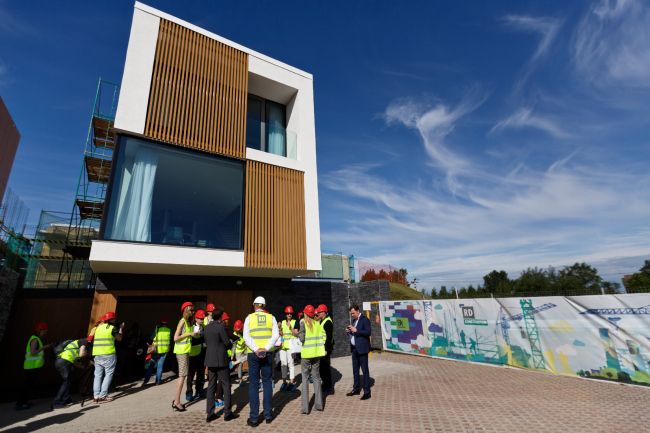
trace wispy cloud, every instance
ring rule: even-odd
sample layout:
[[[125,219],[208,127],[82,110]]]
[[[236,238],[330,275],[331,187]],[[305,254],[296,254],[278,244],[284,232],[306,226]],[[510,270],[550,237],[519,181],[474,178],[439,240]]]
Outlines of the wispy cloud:
[[[560,20],[548,17],[538,17],[511,15],[506,15],[503,20],[507,26],[516,30],[521,31],[540,34],[541,38],[535,52],[530,60],[531,64],[548,53],[551,45],[555,39],[562,24]]]
[[[38,30],[26,21],[8,10],[4,1],[0,1],[0,34],[3,34],[11,36],[26,37],[38,35]]]
[[[562,129],[555,120],[534,113],[532,108],[520,108],[519,110],[507,118],[500,121],[492,128],[490,132],[493,133],[509,128],[518,128],[529,127],[538,129],[547,133],[556,138],[563,139],[571,138],[573,136]]]
[[[650,13],[645,2],[633,0],[620,0],[614,1],[602,0],[591,8],[581,21],[575,32],[573,50],[575,67],[578,72],[592,82],[600,86],[650,87]]]

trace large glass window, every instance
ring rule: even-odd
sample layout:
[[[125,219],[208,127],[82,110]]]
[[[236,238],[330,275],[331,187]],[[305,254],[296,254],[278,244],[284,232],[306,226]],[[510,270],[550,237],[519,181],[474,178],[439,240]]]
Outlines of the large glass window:
[[[156,144],[140,139],[122,136],[120,139],[104,232],[104,239],[219,248],[240,249],[242,241],[241,228],[244,167],[243,163],[214,156],[209,156]]]

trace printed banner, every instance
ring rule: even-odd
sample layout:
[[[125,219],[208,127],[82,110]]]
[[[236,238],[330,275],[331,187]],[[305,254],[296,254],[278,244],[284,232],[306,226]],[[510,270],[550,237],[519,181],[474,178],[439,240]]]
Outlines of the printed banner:
[[[415,301],[380,301],[383,349],[460,360],[509,366],[573,376],[650,386],[650,294],[628,294],[622,295],[563,297],[472,299]]]

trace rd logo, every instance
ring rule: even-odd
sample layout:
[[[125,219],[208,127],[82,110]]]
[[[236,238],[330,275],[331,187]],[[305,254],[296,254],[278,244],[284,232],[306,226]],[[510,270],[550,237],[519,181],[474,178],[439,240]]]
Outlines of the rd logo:
[[[465,319],[473,319],[475,318],[474,313],[474,311],[472,306],[464,306],[462,307],[463,317]]]
[[[258,315],[257,317],[258,325],[265,325],[266,323],[266,315]]]

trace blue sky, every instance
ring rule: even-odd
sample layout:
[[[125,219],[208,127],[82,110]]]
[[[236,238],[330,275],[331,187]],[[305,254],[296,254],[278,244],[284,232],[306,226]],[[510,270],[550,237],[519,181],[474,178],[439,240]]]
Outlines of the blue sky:
[[[313,74],[315,91],[322,249],[343,252],[370,261],[407,267],[426,287],[476,283],[493,269],[508,271],[512,278],[528,266],[559,266],[585,261],[597,267],[604,278],[613,281],[638,269],[650,252],[650,146],[650,10],[644,1],[600,1],[590,2],[322,2],[194,2],[150,1],[145,3]],[[98,3],[92,2],[0,2],[0,92],[22,135],[9,185],[31,209],[31,222],[36,222],[40,209],[71,211],[97,80],[120,81],[131,22],[133,2]]]

